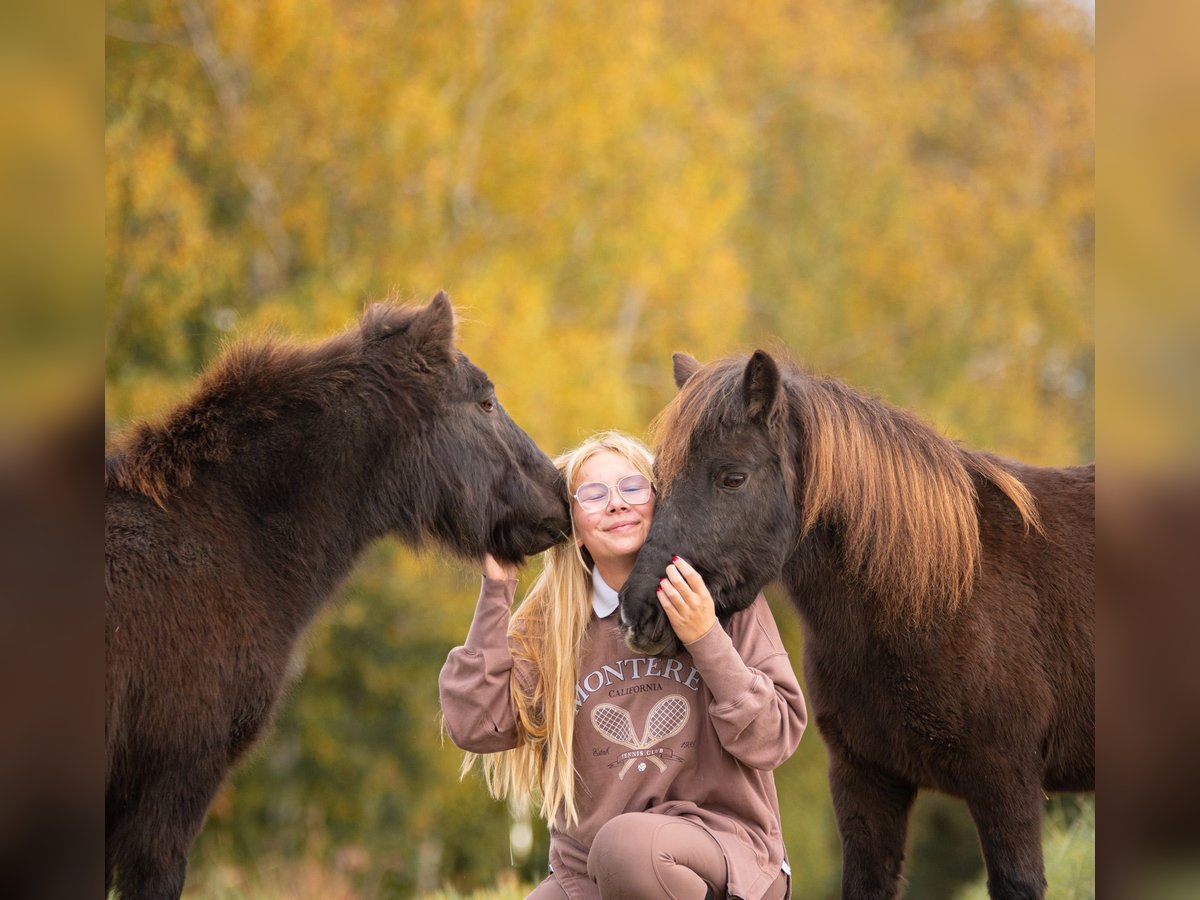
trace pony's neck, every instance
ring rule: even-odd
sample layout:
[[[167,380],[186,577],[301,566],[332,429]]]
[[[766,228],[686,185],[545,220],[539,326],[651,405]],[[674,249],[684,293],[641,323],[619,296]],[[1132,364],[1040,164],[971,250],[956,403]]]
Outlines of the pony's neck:
[[[858,630],[872,630],[883,625],[877,621],[877,602],[871,597],[871,591],[859,584],[856,590],[841,563],[836,529],[821,523],[811,529],[785,564],[780,579],[801,616],[806,628],[817,633],[831,635],[838,632],[848,623],[855,623]]]
[[[223,480],[238,497],[238,502],[264,537],[264,545],[284,563],[306,574],[306,580],[320,591],[327,591],[342,580],[369,543],[387,531],[376,508],[365,498],[369,495],[365,480],[370,461],[348,458],[348,449],[355,445],[337,433],[337,423],[329,422],[302,433],[289,434],[285,428],[277,435],[250,442],[224,466]]]
[[[212,430],[220,436],[221,452],[198,458],[192,455],[188,481],[180,496],[199,497],[218,495],[227,498],[230,513],[245,516],[247,529],[258,536],[258,546],[269,565],[296,573],[298,583],[310,587],[312,596],[321,597],[343,580],[367,545],[388,530],[379,497],[378,474],[386,469],[381,458],[390,456],[393,443],[404,438],[399,428],[384,436],[373,433],[370,416],[365,414],[357,400],[321,379],[310,385],[297,384],[292,399],[285,398],[281,387],[267,406],[227,408]]]

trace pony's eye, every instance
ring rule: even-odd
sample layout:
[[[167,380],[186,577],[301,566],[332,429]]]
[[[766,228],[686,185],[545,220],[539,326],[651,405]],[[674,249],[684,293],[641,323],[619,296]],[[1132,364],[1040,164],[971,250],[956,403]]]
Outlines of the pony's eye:
[[[721,478],[721,486],[726,489],[733,490],[740,488],[746,483],[747,477],[744,473],[736,472],[727,472]]]
[[[488,400],[481,401],[479,405],[486,412],[491,412],[495,410],[496,402],[492,399],[486,399]]]

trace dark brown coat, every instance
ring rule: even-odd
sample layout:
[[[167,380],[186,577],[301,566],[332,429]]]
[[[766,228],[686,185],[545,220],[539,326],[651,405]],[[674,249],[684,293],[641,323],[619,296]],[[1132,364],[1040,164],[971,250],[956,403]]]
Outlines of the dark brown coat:
[[[1038,468],[964,450],[912,416],[836,382],[814,378],[761,352],[705,366],[677,354],[676,379],[682,390],[659,418],[659,500],[649,537],[621,594],[621,615],[631,647],[671,655],[678,645],[655,597],[655,584],[674,553],[685,557],[702,573],[723,616],[743,607],[770,581],[781,578],[803,620],[806,688],[830,756],[830,785],[843,848],[843,897],[892,899],[900,890],[908,811],[919,787],[937,789],[965,799],[978,827],[992,898],[1042,898],[1044,888],[1040,825],[1043,790],[1090,790],[1094,784],[1094,467]]]
[[[414,546],[430,539],[455,554],[477,558],[488,552],[512,562],[551,546],[569,529],[565,493],[556,469],[500,407],[487,376],[454,347],[454,311],[441,293],[421,310],[377,304],[350,331],[315,346],[271,345],[235,349],[204,377],[193,397],[155,425],[141,425],[121,437],[106,458],[106,885],[116,884],[124,900],[178,897],[183,889],[188,851],[221,780],[270,720],[296,640],[371,541],[390,532]]]

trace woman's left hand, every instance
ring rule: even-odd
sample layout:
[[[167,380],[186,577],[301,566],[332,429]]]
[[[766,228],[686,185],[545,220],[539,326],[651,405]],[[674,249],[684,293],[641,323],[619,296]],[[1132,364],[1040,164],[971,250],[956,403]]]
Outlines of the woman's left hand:
[[[677,637],[686,644],[705,635],[716,621],[715,604],[701,577],[687,561],[676,556],[666,570],[667,577],[661,580],[656,594]]]

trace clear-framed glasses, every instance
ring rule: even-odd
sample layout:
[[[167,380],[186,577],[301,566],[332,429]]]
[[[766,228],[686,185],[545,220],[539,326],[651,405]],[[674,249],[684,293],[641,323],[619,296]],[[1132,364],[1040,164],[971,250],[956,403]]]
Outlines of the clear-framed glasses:
[[[614,486],[619,497],[630,505],[643,505],[650,499],[652,488],[650,480],[643,475],[634,473],[623,477]],[[594,512],[604,508],[608,503],[610,496],[610,486],[600,482],[589,482],[581,484],[573,496],[585,512]]]

